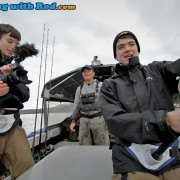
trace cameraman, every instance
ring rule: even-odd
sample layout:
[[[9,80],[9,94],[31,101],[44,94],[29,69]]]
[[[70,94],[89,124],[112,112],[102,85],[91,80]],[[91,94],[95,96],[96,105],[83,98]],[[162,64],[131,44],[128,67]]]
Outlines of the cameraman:
[[[26,134],[24,130],[21,126],[22,122],[20,118],[19,109],[23,109],[23,103],[29,100],[29,88],[24,84],[20,83],[16,85],[11,86],[1,80],[0,83],[0,160],[1,164],[5,167],[7,171],[11,174],[12,178],[16,178],[20,175],[30,167],[34,165],[34,161],[32,157],[28,141],[27,142]],[[14,52],[19,43],[21,39],[21,33],[12,26],[8,24],[0,24],[0,77],[7,75],[11,72],[11,62],[13,59]],[[24,76],[23,79],[27,79],[27,76]],[[5,111],[9,109],[12,111]]]

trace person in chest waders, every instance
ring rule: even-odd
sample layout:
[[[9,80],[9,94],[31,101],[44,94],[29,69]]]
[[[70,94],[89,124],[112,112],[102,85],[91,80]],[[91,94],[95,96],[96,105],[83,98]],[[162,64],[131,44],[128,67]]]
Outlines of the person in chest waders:
[[[75,126],[78,119],[79,113],[80,115],[79,136],[79,144],[82,145],[109,145],[109,134],[103,117],[101,111],[99,107],[98,101],[100,89],[102,85],[102,82],[98,82],[95,78],[94,80],[95,73],[94,68],[90,65],[85,65],[82,69],[82,74],[84,81],[83,85],[78,87],[76,91],[73,109],[72,118],[72,122],[70,126],[71,131],[75,131]]]
[[[180,110],[175,110],[173,103],[173,94],[178,93],[178,82],[175,78],[180,75],[180,59],[173,62],[165,61],[155,61],[147,65],[142,65],[139,61],[140,45],[135,35],[129,31],[123,31],[116,36],[113,43],[113,47],[114,57],[118,62],[115,67],[115,74],[110,78],[105,80],[102,85],[99,100],[99,104],[107,125],[109,132],[115,136],[115,143],[112,147],[112,157],[114,174],[111,179],[115,180],[180,180],[180,153],[178,147],[178,140],[173,143],[158,159],[154,158],[152,155],[160,144],[170,142],[178,137],[180,132]]]
[[[16,85],[10,86],[7,83],[0,80],[0,162],[10,174],[13,180],[19,176],[29,168],[34,165],[34,162],[24,129],[21,126],[22,122],[20,116],[19,109],[23,109],[23,103],[29,100],[29,88],[24,84],[20,83]],[[13,59],[14,52],[19,43],[21,39],[21,35],[19,31],[12,26],[8,24],[0,24],[0,77],[11,73],[11,62]],[[21,77],[24,79],[28,79],[26,75]],[[6,110],[12,110],[7,112]]]

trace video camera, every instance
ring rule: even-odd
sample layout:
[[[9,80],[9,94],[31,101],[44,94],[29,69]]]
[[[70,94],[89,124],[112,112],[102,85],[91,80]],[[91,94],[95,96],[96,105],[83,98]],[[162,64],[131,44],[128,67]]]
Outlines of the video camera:
[[[22,66],[19,64],[27,58],[27,57],[31,57],[38,54],[39,50],[36,49],[34,44],[33,44],[26,43],[22,45],[17,47],[15,51],[13,59],[16,62],[13,64],[11,64],[11,73],[7,75],[1,73],[0,76],[0,80],[6,83],[10,86],[16,85],[20,83],[27,84],[33,83],[31,82],[33,81],[26,79],[22,78],[29,72],[25,70],[24,70],[23,66]]]

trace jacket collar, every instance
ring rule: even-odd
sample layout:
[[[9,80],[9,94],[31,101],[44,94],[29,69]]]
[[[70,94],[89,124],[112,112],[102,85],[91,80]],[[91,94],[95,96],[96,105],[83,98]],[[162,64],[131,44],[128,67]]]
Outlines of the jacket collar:
[[[120,63],[116,64],[115,69],[115,73],[114,77],[120,76],[123,75],[127,75],[128,73],[128,71],[133,71],[138,68],[141,68],[142,66],[139,61],[139,57],[137,56],[133,57],[129,60],[129,66],[125,66],[121,64]]]

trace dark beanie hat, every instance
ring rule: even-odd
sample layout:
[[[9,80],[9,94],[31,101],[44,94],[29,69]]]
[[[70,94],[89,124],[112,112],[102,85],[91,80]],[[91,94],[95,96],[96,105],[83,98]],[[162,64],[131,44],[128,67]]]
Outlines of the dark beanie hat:
[[[138,49],[139,54],[140,52],[140,48],[139,43],[136,37],[132,32],[128,31],[123,31],[118,34],[117,35],[114,40],[113,45],[113,50],[115,60],[116,58],[116,46],[118,39],[126,35],[131,35],[135,41]]]

